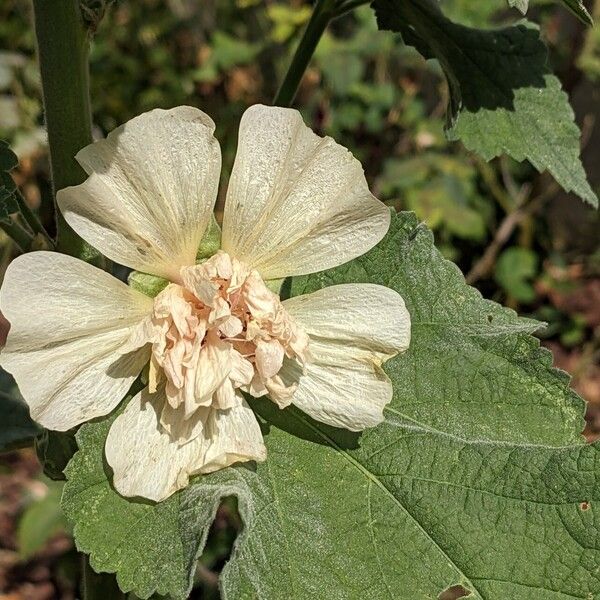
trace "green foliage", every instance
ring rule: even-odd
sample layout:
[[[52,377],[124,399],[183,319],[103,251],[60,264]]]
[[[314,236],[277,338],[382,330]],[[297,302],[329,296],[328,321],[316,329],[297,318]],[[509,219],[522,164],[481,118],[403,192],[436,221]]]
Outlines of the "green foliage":
[[[586,33],[586,39],[580,55],[577,61],[578,67],[593,81],[600,82],[600,26],[589,29]]]
[[[385,365],[395,390],[383,424],[359,435],[317,424],[296,409],[281,411],[266,399],[252,402],[263,427],[269,456],[265,464],[236,466],[195,480],[190,486],[161,504],[126,500],[113,491],[103,458],[103,446],[112,418],[83,426],[78,434],[79,450],[68,467],[63,506],[74,525],[77,547],[90,554],[94,569],[116,573],[122,589],[146,598],[155,590],[183,600],[190,589],[194,566],[220,498],[236,494],[245,526],[222,576],[223,598],[312,598],[355,597],[378,598],[399,593],[405,598],[436,598],[444,589],[460,583],[476,598],[508,598],[519,600],[556,595],[583,597],[600,591],[596,567],[600,549],[590,532],[599,495],[597,447],[585,445],[581,436],[583,403],[569,388],[567,375],[552,368],[550,356],[530,334],[539,325],[481,297],[433,247],[431,234],[410,213],[395,217],[388,237],[368,254],[332,271],[293,280],[293,294],[306,293],[327,285],[354,281],[387,284],[402,293],[412,316],[412,343],[408,352]]]
[[[0,452],[10,451],[18,448],[32,445],[35,437],[41,430],[30,417],[28,408],[18,392],[18,388],[9,374],[0,369]]]
[[[60,500],[63,485],[57,482],[47,481],[48,492],[40,499],[33,500],[26,508],[19,522],[17,533],[17,539],[20,556],[22,560],[27,560],[44,547],[47,542],[58,533],[68,531],[68,525],[60,506]]]
[[[35,446],[38,457],[42,465],[45,475],[53,480],[59,481],[65,479],[64,470],[77,448],[74,433],[48,430],[44,430],[35,438]]]
[[[488,206],[477,190],[477,172],[472,164],[455,157],[429,152],[422,155],[403,160],[391,160],[386,163],[384,171],[379,181],[383,195],[388,198],[397,193],[401,194],[406,206],[430,227],[435,230],[444,228],[444,232],[462,239],[481,240],[485,237],[487,228],[486,223],[490,216]]]
[[[573,112],[557,78],[548,71],[547,52],[536,27],[529,24],[521,24],[494,31],[488,31],[470,28],[452,22],[442,14],[435,0],[376,0],[373,4],[381,28],[401,32],[406,42],[416,47],[424,57],[438,59],[447,78],[450,93],[448,135],[453,140],[461,139],[467,148],[478,153],[487,160],[505,153],[520,161],[527,159],[541,172],[547,169],[566,191],[572,191],[596,207],[599,201],[588,183],[579,158],[579,130],[574,121]]]
[[[273,23],[274,27],[271,37],[275,42],[284,42],[290,38],[300,25],[301,26],[309,19],[312,9],[308,6],[302,6],[298,8],[287,6],[283,4],[269,4],[266,10],[268,16]]]
[[[7,173],[13,169],[18,165],[18,158],[10,148],[7,142],[0,140],[0,171]]]
[[[255,58],[261,48],[259,44],[254,43],[249,43],[243,40],[237,39],[221,31],[216,31],[212,40],[212,50],[209,58],[201,69],[197,70],[194,77],[198,81],[213,81],[219,74],[239,65],[245,65],[251,63]]]
[[[32,444],[34,438],[39,431],[38,426],[34,423],[30,417],[27,405],[20,399],[12,396],[4,392],[0,392],[0,422],[2,425],[0,428],[0,452],[5,452],[17,448],[27,446]]]
[[[0,140],[0,220],[6,221],[10,219],[10,215],[18,212],[19,208],[16,197],[16,186],[10,173],[18,164],[18,158],[10,148],[7,142]]]
[[[70,464],[64,507],[75,525],[78,546],[91,554],[95,569],[117,572],[121,586],[147,598],[154,590],[184,599],[218,503],[223,496],[237,495],[245,527],[222,578],[224,598],[382,598],[446,598],[439,592],[460,583],[476,598],[545,599],[598,594],[595,506],[598,497],[596,447],[581,444],[582,404],[568,389],[566,377],[551,369],[549,356],[530,335],[537,325],[483,300],[433,248],[427,229],[407,215],[398,218],[388,239],[368,256],[326,274],[294,280],[294,294],[345,281],[373,281],[400,290],[413,314],[413,342],[409,353],[386,365],[396,393],[383,425],[358,437],[322,426],[295,410],[279,411],[266,401],[256,401],[270,454],[266,464],[241,466],[195,480],[192,486],[160,505],[124,499],[113,491],[102,451],[110,420],[84,425],[78,435],[81,450]],[[362,160],[374,193],[414,212],[436,231],[445,252],[468,266],[513,203],[499,201],[477,163],[462,149],[443,140],[439,65],[424,62],[392,32],[377,31],[373,12],[367,6],[333,22],[321,41],[298,98],[298,106],[319,132],[332,135]],[[225,177],[234,157],[238,119],[247,104],[269,101],[296,44],[298,32],[310,14],[309,3],[253,0],[201,3],[183,1],[125,0],[101,24],[93,44],[91,71],[95,123],[104,133],[144,110],[186,103],[199,106],[214,118],[223,150]],[[552,172],[560,183],[594,202],[577,158],[578,134],[557,79],[549,73],[539,33],[523,23],[494,33],[483,28],[516,17],[501,1],[443,0],[439,4],[451,19],[482,30],[467,29],[428,9],[427,0],[376,0],[376,6],[402,4],[410,23],[401,34],[429,57],[438,57],[451,87],[450,134],[487,159],[503,152]],[[0,132],[25,157],[40,146],[40,93],[25,0],[10,0],[0,10],[0,46],[19,48],[18,63],[0,53]],[[529,250],[512,247],[500,255],[488,295],[507,293],[514,302],[530,302],[538,263]],[[48,473],[59,478],[74,447],[73,437],[39,437],[38,451]],[[489,165],[493,175],[532,185],[532,198],[547,185],[527,164],[500,172],[499,160]],[[590,78],[598,75],[598,29],[591,31],[578,64]],[[573,317],[564,326],[554,314],[555,334],[565,344],[580,343],[587,329]],[[528,222],[529,248],[544,248],[547,221]],[[31,508],[43,531],[51,531],[56,510]],[[226,555],[229,538],[204,552],[208,564]],[[214,252],[217,236],[206,240],[199,261]],[[133,285],[149,288],[145,274],[133,274]],[[580,0],[563,0],[585,19]],[[523,12],[527,0],[507,0]]]
[[[531,303],[537,296],[530,280],[538,274],[538,258],[536,254],[530,250],[518,247],[511,247],[504,251],[498,258],[495,271],[495,277],[497,281],[512,298],[524,303]]]

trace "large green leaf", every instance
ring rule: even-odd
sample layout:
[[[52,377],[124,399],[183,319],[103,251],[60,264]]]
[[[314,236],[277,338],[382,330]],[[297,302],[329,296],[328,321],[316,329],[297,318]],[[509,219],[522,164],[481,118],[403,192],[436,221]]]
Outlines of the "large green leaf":
[[[539,172],[548,170],[566,191],[572,191],[596,207],[599,201],[588,182],[579,157],[580,132],[574,121],[574,114],[557,78],[549,70],[547,64],[547,50],[540,38],[538,28],[528,22],[493,31],[470,28],[453,22],[442,14],[436,0],[374,0],[373,4],[380,29],[388,29],[402,33],[405,42],[414,46],[427,58],[437,58],[447,77],[450,93],[447,134],[451,140],[460,139],[468,149],[480,154],[487,160],[505,153],[520,161],[528,159]]]
[[[77,547],[91,554],[91,564],[98,570],[117,572],[121,586],[145,598],[154,590],[184,599],[191,584],[192,571],[220,497],[237,494],[244,528],[222,577],[224,599],[365,598],[434,599],[447,588],[461,584],[475,599],[548,600],[592,597],[600,592],[600,537],[595,502],[600,499],[598,448],[585,444],[581,432],[583,403],[569,388],[567,375],[551,368],[551,357],[530,334],[539,325],[484,299],[467,285],[456,267],[442,258],[433,245],[431,233],[409,213],[394,217],[387,239],[367,255],[330,272],[294,280],[292,293],[305,293],[327,285],[353,281],[382,283],[401,292],[412,315],[412,343],[408,352],[385,365],[396,390],[383,424],[359,435],[321,425],[294,408],[282,411],[266,400],[252,402],[262,424],[269,452],[265,464],[241,465],[195,480],[191,486],[160,504],[128,501],[113,491],[103,458],[103,445],[111,420],[84,425],[77,436],[81,448],[68,467],[63,506],[74,525]]]

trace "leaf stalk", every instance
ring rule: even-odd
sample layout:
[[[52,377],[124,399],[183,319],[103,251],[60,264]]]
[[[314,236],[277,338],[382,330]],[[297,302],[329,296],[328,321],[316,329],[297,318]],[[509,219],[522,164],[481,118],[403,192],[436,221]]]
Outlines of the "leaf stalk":
[[[317,46],[319,41],[330,21],[337,15],[338,3],[334,0],[317,0],[311,16],[296,50],[283,81],[272,103],[277,106],[290,106],[296,95],[299,85]]]

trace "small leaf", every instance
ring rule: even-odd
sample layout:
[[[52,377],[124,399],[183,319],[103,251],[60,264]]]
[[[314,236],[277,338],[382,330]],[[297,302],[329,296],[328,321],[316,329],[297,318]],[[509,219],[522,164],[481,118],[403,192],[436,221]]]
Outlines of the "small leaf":
[[[116,572],[121,588],[146,599],[155,591],[183,600],[190,591],[193,570],[220,498],[236,494],[245,525],[220,582],[223,598],[447,598],[447,591],[466,590],[476,599],[582,598],[600,593],[600,579],[597,569],[600,547],[595,506],[600,500],[599,447],[586,445],[580,433],[583,425],[583,402],[569,388],[567,375],[551,367],[551,356],[530,334],[540,325],[484,299],[433,247],[431,234],[410,213],[394,217],[388,236],[368,254],[329,272],[293,279],[292,294],[308,293],[324,286],[349,282],[378,283],[392,287],[403,295],[412,318],[411,349],[384,366],[395,388],[382,425],[358,435],[317,423],[296,409],[280,410],[265,398],[251,402],[262,424],[269,455],[265,463],[240,465],[192,480],[192,485],[162,503],[126,499],[115,493],[102,454],[111,419],[83,425],[77,436],[80,449],[68,466],[63,501],[79,549],[89,554],[96,570]]]
[[[530,280],[538,273],[538,257],[534,252],[525,248],[513,247],[504,251],[498,258],[495,270],[495,276],[496,280],[506,291],[511,296],[518,301],[528,303],[534,301],[536,294]]]
[[[447,133],[450,140],[461,140],[469,150],[476,152],[488,160],[505,153],[520,161],[528,159],[539,172],[548,170],[566,191],[572,191],[595,207],[599,201],[588,182],[579,157],[579,130],[574,121],[574,114],[557,78],[547,68],[547,50],[540,38],[538,29],[530,23],[524,23],[494,31],[475,29],[456,24],[444,16],[435,0],[375,0],[373,4],[380,28],[401,32],[406,43],[412,45],[427,58],[437,58],[445,72],[450,92]]]
[[[68,530],[68,525],[60,506],[60,500],[62,492],[62,484],[50,481],[48,485],[48,492],[43,498],[33,501],[25,510],[19,522],[17,536],[19,554],[22,560],[27,560],[44,547],[49,540],[57,534]]]

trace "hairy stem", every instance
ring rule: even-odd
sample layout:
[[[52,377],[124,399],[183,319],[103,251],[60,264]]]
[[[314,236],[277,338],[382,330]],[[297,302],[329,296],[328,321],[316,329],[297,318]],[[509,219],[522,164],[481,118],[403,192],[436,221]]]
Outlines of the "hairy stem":
[[[301,80],[312,57],[319,41],[328,24],[337,15],[337,3],[333,0],[317,0],[312,14],[293,57],[285,77],[273,102],[276,106],[289,106],[293,101]]]
[[[86,174],[76,161],[75,156],[80,149],[92,142],[88,63],[90,34],[82,15],[79,0],[33,0],[36,39],[42,84],[45,119],[47,129],[53,190],[55,198],[57,191],[68,186],[81,184],[86,179]],[[114,575],[94,573],[86,556],[82,556],[82,596],[84,600],[126,598],[120,591]],[[100,262],[97,252],[76,235],[57,210],[57,250],[90,261]]]
[[[81,13],[79,0],[33,0],[37,45],[43,92],[44,108],[50,154],[51,173],[54,193],[65,187],[82,183],[86,174],[73,157],[79,150],[92,142],[88,63],[89,43],[89,33]],[[74,233],[57,210],[57,249],[62,252],[89,259],[92,252],[89,246]]]

